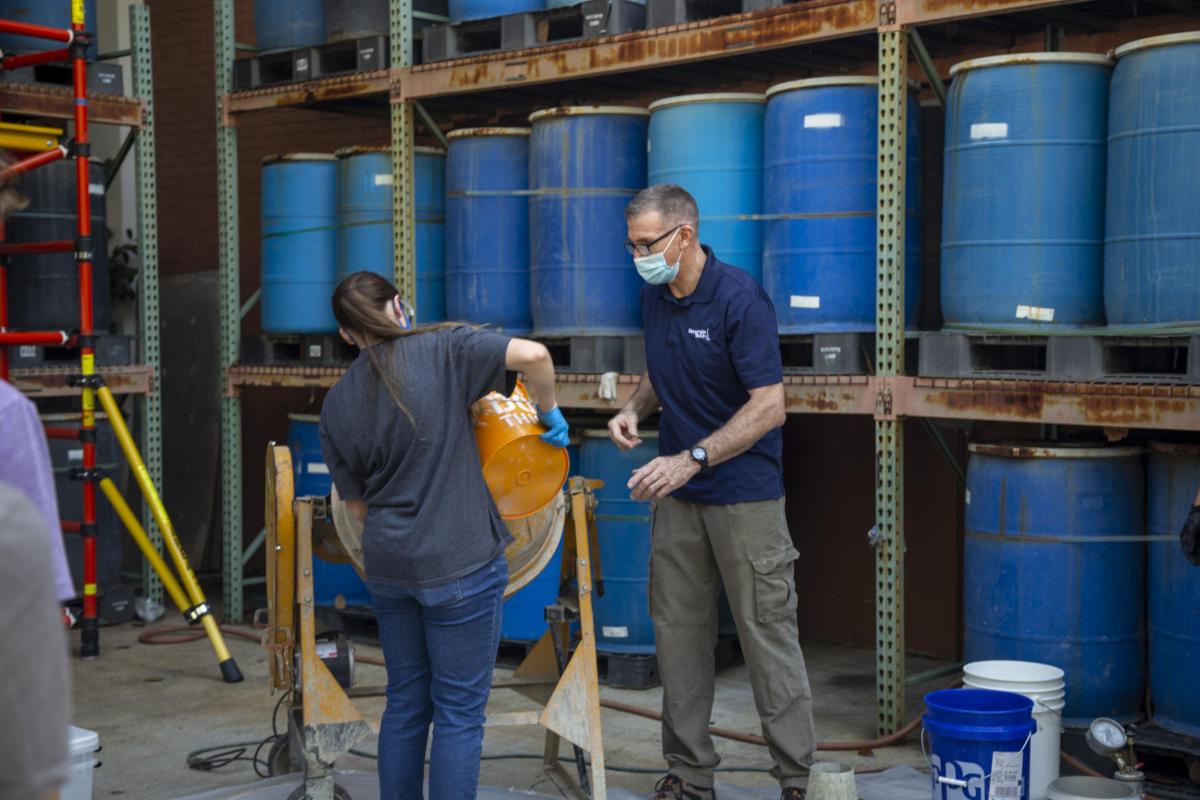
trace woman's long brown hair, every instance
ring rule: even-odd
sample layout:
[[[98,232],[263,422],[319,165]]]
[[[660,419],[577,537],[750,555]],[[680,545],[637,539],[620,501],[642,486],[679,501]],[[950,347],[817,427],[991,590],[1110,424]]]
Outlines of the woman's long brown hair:
[[[348,276],[338,284],[332,296],[332,309],[339,326],[349,332],[369,359],[375,372],[393,401],[415,427],[415,423],[401,396],[401,384],[393,359],[385,360],[374,345],[386,341],[437,331],[463,327],[466,323],[446,322],[401,329],[385,310],[397,293],[393,285],[377,273],[360,270]]]

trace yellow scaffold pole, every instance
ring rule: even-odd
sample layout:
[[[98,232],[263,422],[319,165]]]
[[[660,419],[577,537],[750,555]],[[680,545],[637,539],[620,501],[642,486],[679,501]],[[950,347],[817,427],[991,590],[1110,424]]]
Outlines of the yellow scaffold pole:
[[[186,594],[171,592],[189,624],[202,624],[218,659],[223,679],[229,683],[243,681],[243,676],[227,648],[216,621],[192,570],[168,515],[113,396],[108,386],[100,385],[96,392],[144,497],[161,532]],[[151,560],[163,581],[164,587],[169,590],[167,565],[158,559],[161,569]]]

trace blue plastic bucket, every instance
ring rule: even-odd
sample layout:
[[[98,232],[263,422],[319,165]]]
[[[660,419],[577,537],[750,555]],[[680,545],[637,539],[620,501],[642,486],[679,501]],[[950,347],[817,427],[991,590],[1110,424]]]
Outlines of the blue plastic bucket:
[[[1036,724],[1032,718],[1033,700],[1014,693],[979,689],[950,689],[931,693],[925,696],[926,713],[923,717],[923,749],[925,734],[929,737],[928,759],[931,767],[932,796],[934,800],[978,800],[982,798],[1002,797],[1008,800],[1029,800],[1030,758],[1029,742],[1036,731]]]

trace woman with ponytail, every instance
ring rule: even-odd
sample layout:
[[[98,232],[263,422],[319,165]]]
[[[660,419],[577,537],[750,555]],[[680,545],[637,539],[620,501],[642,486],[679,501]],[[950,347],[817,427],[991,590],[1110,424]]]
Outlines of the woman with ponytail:
[[[502,336],[461,322],[412,327],[409,314],[390,282],[373,272],[356,272],[336,286],[331,303],[343,338],[360,349],[360,355],[325,398],[319,423],[323,453],[337,490],[363,526],[363,558],[388,672],[387,701],[378,741],[380,800],[421,799],[429,726],[433,726],[428,795],[433,800],[476,797],[486,704],[490,690],[507,570],[504,551],[511,538],[483,482],[470,407],[491,391],[511,392],[508,376],[519,371],[537,403],[546,441],[565,448],[569,430],[555,399],[555,372],[549,352],[540,343]]]

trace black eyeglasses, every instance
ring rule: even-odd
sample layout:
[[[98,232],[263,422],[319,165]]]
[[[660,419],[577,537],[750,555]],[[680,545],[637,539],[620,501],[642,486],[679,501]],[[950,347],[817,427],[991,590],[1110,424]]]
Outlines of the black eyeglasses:
[[[660,242],[667,238],[684,225],[680,224],[669,230],[656,239],[647,244],[643,244],[635,243],[627,239],[624,244],[626,250],[632,256],[645,256],[650,255],[651,249]]]

